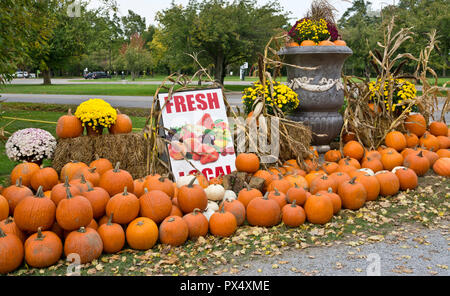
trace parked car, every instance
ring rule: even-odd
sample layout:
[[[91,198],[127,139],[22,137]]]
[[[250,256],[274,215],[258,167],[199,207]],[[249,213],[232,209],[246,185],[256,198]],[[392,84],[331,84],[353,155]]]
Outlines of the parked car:
[[[24,78],[24,72],[20,71],[17,71],[14,76],[16,77],[14,78]]]
[[[29,73],[28,79],[29,78],[36,78],[36,74],[34,73]]]
[[[92,76],[93,79],[106,78],[111,78],[111,76],[105,72],[94,72]]]
[[[90,72],[85,75],[84,76],[85,79],[92,79],[93,74],[94,73]]]

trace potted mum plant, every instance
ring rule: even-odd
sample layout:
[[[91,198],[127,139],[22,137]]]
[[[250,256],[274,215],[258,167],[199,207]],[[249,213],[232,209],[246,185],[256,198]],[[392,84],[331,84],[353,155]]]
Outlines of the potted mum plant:
[[[109,129],[116,122],[117,116],[117,111],[110,104],[105,101],[101,99],[90,99],[82,103],[78,106],[75,115],[82,123],[83,127],[86,127],[87,135],[92,136],[97,136],[102,134],[104,129]]]
[[[293,66],[287,66],[288,85],[302,98],[297,109],[288,116],[291,120],[302,122],[311,127],[313,134],[313,143],[321,153],[330,149],[329,145],[340,133],[343,123],[342,115],[338,112],[344,103],[343,85],[341,81],[341,73],[344,62],[353,53],[340,38],[333,15],[334,8],[325,0],[317,0],[312,3],[311,8],[306,17],[299,20],[294,24],[288,34],[292,41],[279,51],[279,55],[284,57],[286,63]]]
[[[5,145],[6,154],[10,160],[14,161],[31,162],[42,165],[43,160],[52,158],[56,147],[57,141],[48,131],[36,128],[27,128],[25,129],[19,130],[11,135]]]

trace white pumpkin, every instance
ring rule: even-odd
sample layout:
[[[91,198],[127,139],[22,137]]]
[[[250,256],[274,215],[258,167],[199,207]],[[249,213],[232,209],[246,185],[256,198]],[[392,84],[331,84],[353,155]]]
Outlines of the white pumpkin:
[[[206,208],[207,210],[210,209],[214,211],[215,212],[219,210],[219,206],[216,202],[212,201],[208,201],[207,208]]]
[[[215,201],[220,201],[224,198],[225,192],[225,190],[223,186],[218,184],[210,184],[205,190],[208,200]]]
[[[392,174],[393,172],[395,174],[397,170],[402,169],[406,169],[406,167],[402,166],[396,166],[398,167],[394,167],[392,170]]]
[[[184,176],[179,178],[176,183],[178,188],[179,188],[186,185],[187,186],[192,180],[192,178],[196,178],[196,176],[192,175],[187,175],[189,176]],[[199,184],[198,180],[196,179],[193,184]]]
[[[368,168],[363,168],[356,170],[359,171],[364,172],[370,175],[370,176],[374,176],[374,174],[373,170],[372,170]]]
[[[210,217],[216,212],[211,209],[207,209],[207,210],[203,212],[203,214],[206,218],[208,221],[209,223]]]
[[[237,196],[235,192],[231,190],[226,190],[223,198],[229,200],[233,200],[237,199]]]

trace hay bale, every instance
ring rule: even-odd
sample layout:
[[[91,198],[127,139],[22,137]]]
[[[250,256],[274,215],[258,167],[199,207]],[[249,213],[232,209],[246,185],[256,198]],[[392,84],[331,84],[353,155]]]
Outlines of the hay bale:
[[[308,157],[310,152],[309,148],[311,143],[312,137],[312,133],[309,127],[307,127],[301,123],[297,122],[290,121],[284,120],[280,120],[280,153],[279,157],[281,161],[285,161],[291,159],[304,159]],[[287,129],[287,133],[283,130],[282,124]]]
[[[121,168],[128,171],[135,178],[143,177],[147,175],[147,141],[142,133],[128,133],[130,134],[104,135],[96,137],[84,136],[71,139],[59,139],[55,152],[53,162],[53,166],[59,173],[65,164],[71,161],[79,161],[87,164],[94,160],[96,155],[109,160],[113,163],[120,162]]]

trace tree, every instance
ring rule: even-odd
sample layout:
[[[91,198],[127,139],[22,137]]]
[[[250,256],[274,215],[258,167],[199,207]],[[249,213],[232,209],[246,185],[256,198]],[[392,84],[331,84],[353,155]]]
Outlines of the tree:
[[[376,47],[376,42],[381,40],[380,17],[373,15],[369,15],[369,9],[371,2],[363,0],[353,0],[353,6],[346,10],[341,18],[338,22],[338,26],[342,37],[353,51],[353,55],[347,60],[345,67],[351,69],[352,75],[364,75],[369,76],[371,70],[370,65],[369,51]]]
[[[223,84],[227,66],[236,63],[242,63],[246,61],[255,60],[258,52],[262,52],[265,45],[276,31],[287,24],[287,17],[277,2],[273,1],[259,7],[256,0],[237,0],[230,2],[223,0],[191,0],[185,8],[173,3],[171,7],[157,14],[157,20],[161,24],[162,40],[168,51],[171,68],[181,68],[187,65],[192,65],[192,61],[185,53],[199,52],[203,55],[205,64],[214,64],[215,80]]]
[[[131,72],[133,82],[140,72],[145,70],[151,66],[151,58],[150,54],[144,47],[144,40],[137,32],[130,37],[130,43],[124,45],[120,52],[120,55],[116,61],[116,67],[119,68],[121,67],[126,69]]]
[[[131,10],[128,10],[128,15],[121,18],[123,29],[123,33],[125,38],[129,40],[135,33],[142,35],[146,29],[146,23],[145,18],[140,16],[140,15],[135,13]]]
[[[29,45],[27,40],[32,29],[35,29],[38,25],[34,20],[31,9],[33,2],[32,0],[1,0],[0,5],[0,86],[13,78],[13,73],[17,70],[19,65],[24,63],[28,59],[27,50]],[[37,43],[42,42],[37,39]]]

